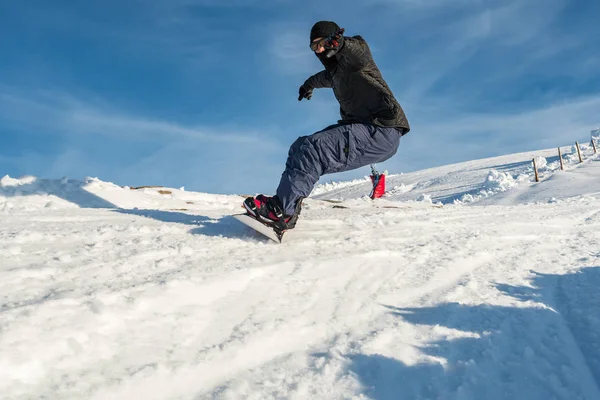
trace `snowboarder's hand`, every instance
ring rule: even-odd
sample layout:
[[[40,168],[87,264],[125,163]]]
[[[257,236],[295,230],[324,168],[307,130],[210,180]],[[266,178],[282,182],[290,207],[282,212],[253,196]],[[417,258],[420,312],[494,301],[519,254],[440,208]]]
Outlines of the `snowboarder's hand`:
[[[343,38],[344,28],[341,28],[340,30],[333,35],[330,36],[324,40],[323,47],[327,50],[332,50],[330,49],[337,50],[343,43]]]
[[[300,101],[304,98],[305,98],[309,101],[312,96],[313,90],[312,88],[308,88],[303,85],[301,85],[299,89],[299,94],[298,101]]]

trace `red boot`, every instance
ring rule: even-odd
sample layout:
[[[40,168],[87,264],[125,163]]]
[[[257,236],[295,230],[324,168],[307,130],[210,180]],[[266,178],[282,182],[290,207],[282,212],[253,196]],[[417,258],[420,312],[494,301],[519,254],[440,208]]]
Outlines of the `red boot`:
[[[372,199],[374,199],[382,197],[385,193],[385,175],[383,174],[373,174],[375,175],[370,175],[371,180],[373,184],[373,188],[371,192],[370,197]]]

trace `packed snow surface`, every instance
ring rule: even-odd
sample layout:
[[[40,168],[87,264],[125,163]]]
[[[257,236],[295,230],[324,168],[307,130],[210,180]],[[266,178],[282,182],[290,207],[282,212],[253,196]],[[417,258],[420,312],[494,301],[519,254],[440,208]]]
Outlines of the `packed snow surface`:
[[[371,187],[368,179],[319,185],[305,202],[299,223],[280,246],[258,235],[230,216],[241,211],[241,196],[208,194],[160,187],[127,188],[93,178],[83,180],[3,177],[0,181],[0,399],[573,399],[600,400],[600,158],[584,145],[584,163],[567,148],[562,172],[554,149],[474,161],[404,174],[387,174],[387,196],[374,202],[366,197]],[[532,161],[535,157],[541,181],[534,183]]]

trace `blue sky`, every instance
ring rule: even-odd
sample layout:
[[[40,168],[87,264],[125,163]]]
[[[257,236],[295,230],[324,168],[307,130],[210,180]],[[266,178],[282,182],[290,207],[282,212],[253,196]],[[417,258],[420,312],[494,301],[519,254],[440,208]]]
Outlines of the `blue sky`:
[[[593,0],[425,0],[347,0],[343,2],[264,0],[135,0],[71,1],[0,1],[0,176],[29,174],[49,178],[93,176],[122,185],[163,185],[213,193],[272,193],[278,184],[289,146],[296,137],[313,133],[338,120],[338,106],[330,90],[317,90],[311,101],[297,102],[298,85],[322,68],[308,46],[308,34],[313,22],[324,19],[336,21],[350,35],[361,34],[369,43],[375,59],[410,120],[412,131],[403,138],[397,155],[379,167],[397,173],[490,156],[566,145],[589,138],[589,131],[600,124],[600,2]],[[340,180],[366,176],[370,170],[366,167],[349,173],[325,176],[324,180]]]

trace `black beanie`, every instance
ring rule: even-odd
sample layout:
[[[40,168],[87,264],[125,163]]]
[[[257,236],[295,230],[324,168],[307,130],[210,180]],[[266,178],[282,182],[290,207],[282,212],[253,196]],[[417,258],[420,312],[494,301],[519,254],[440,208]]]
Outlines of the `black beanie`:
[[[328,37],[334,34],[340,30],[340,28],[335,22],[329,21],[320,21],[315,23],[311,30],[310,35],[310,42],[317,38],[324,37],[322,38]]]

